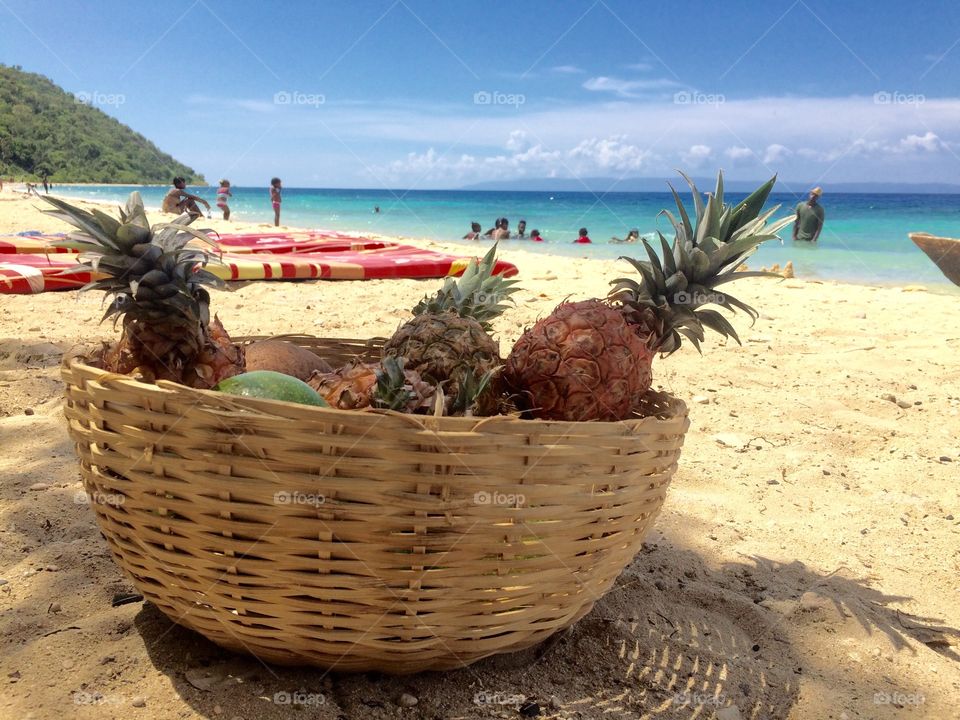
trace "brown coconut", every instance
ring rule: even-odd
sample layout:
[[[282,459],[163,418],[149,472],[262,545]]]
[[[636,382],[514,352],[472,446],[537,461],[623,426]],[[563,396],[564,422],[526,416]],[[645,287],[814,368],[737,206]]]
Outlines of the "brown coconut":
[[[293,343],[281,340],[263,340],[252,343],[246,347],[246,371],[267,370],[283,373],[297,378],[303,381],[308,380],[315,371],[326,372],[332,371],[330,364],[310,351]]]

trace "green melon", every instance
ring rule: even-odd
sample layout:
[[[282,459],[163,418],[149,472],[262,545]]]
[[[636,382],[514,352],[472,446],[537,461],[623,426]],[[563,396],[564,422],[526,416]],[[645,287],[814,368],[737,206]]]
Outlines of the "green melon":
[[[273,371],[260,370],[246,373],[227,378],[218,383],[213,390],[246,397],[270,399],[319,406],[329,407],[328,403],[314,390],[304,382],[289,375]]]

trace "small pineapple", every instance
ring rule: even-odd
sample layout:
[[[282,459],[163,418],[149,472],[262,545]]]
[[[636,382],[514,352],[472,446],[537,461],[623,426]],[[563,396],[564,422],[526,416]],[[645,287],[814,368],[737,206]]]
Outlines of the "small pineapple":
[[[342,409],[361,409],[370,405],[371,394],[377,383],[377,375],[378,365],[354,361],[345,366],[330,372],[315,372],[307,382],[314,389],[327,401],[330,406]]]
[[[205,233],[188,227],[191,217],[184,215],[171,222],[150,227],[139,192],[132,192],[120,214],[120,221],[98,210],[87,211],[50,196],[41,196],[56,209],[43,211],[79,228],[68,237],[80,251],[80,269],[107,276],[87,284],[83,289],[103,290],[113,298],[103,318],[121,319],[123,330],[120,341],[106,348],[102,358],[103,369],[124,374],[139,373],[146,381],[169,380],[192,387],[210,389],[221,380],[244,372],[244,350],[233,343],[217,318],[210,319],[210,296],[204,286],[226,287],[222,281],[203,267],[213,256],[207,251],[186,245],[195,238],[214,245]]]
[[[516,290],[516,282],[494,274],[496,248],[495,244],[480,261],[472,260],[460,278],[447,278],[437,294],[423,298],[413,310],[415,317],[400,327],[384,346],[384,357],[403,357],[407,368],[417,371],[427,382],[442,386],[446,395],[456,397],[463,378],[469,376],[478,380],[502,365],[498,344],[489,334],[492,321],[508,307],[504,301]],[[484,392],[492,392],[493,383],[485,383]]]
[[[697,223],[693,226],[675,191],[680,220],[665,211],[677,231],[672,247],[661,234],[662,260],[645,240],[648,261],[624,258],[640,273],[641,283],[629,278],[615,279],[609,297],[561,304],[551,315],[539,321],[522,335],[507,358],[503,373],[504,382],[532,417],[560,420],[619,420],[628,418],[652,383],[652,362],[657,353],[670,354],[678,349],[684,336],[699,350],[706,327],[739,342],[735,329],[722,314],[703,305],[715,304],[732,311],[739,309],[756,319],[756,310],[716,288],[735,279],[771,275],[763,272],[740,272],[736,270],[761,242],[771,239],[792,220],[787,218],[766,225],[778,208],[759,214],[775,182],[775,177],[733,208],[723,204],[722,173],[718,178],[716,193],[704,204],[694,185],[690,182],[697,209]]]
[[[371,407],[389,409],[407,413],[424,412],[430,408],[436,388],[423,380],[415,371],[405,369],[403,358],[387,357],[379,364],[369,364],[356,361],[335,371],[315,373],[308,382],[331,406],[343,409],[361,409]]]
[[[396,357],[385,357],[376,373],[376,383],[371,394],[371,405],[375,407],[410,413],[429,410],[436,388],[423,380],[416,371],[404,369],[404,359]]]

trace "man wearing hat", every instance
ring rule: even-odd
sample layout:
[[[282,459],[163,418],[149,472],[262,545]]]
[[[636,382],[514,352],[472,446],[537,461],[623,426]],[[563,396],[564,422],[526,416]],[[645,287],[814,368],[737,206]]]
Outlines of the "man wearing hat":
[[[807,201],[799,203],[796,208],[796,217],[793,229],[793,239],[811,242],[817,242],[824,223],[824,210],[819,201],[822,191],[821,187],[816,187],[811,190]]]

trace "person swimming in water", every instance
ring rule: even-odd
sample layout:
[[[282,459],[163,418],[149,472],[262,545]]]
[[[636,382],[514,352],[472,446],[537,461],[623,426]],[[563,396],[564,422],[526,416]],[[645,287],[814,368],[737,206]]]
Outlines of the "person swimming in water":
[[[625,238],[621,239],[615,236],[611,238],[611,243],[636,243],[639,238],[639,231],[636,229],[631,229]]]
[[[477,222],[471,222],[471,231],[464,235],[462,239],[473,240],[479,240],[481,236],[482,226]]]
[[[583,227],[584,228],[580,228],[578,238],[574,240],[574,244],[589,244],[593,242],[589,237],[587,228]]]

